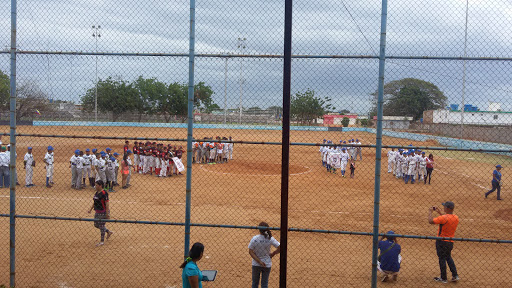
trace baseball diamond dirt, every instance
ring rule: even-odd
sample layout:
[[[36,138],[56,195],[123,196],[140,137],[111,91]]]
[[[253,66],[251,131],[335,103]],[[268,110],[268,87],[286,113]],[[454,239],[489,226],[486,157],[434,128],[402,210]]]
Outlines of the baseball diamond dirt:
[[[18,218],[16,222],[16,287],[181,287],[181,270],[179,266],[183,259],[184,226],[109,223],[107,227],[116,233],[101,247],[94,247],[99,240],[99,232],[91,222],[27,219]],[[406,184],[387,173],[386,151],[382,152],[380,219],[380,231],[394,230],[398,234],[436,236],[437,227],[427,223],[427,208],[449,200],[456,204],[455,212],[461,220],[455,237],[474,238],[509,239],[512,228],[511,202],[506,185],[502,190],[503,201],[483,197],[489,188],[494,164],[501,163],[504,180],[512,163],[510,158],[481,153],[426,151],[435,155],[436,164],[431,184]],[[233,161],[217,165],[194,164],[192,169],[192,223],[244,225],[255,226],[263,220],[273,228],[280,224],[281,145],[234,144]],[[363,147],[363,161],[358,161],[354,180],[326,172],[322,166],[318,146],[291,146],[290,160],[289,225],[295,228],[372,232],[373,226],[375,150]],[[28,146],[32,146],[36,166],[34,172],[35,187],[16,186],[16,214],[27,215],[91,218],[87,211],[92,203],[93,189],[74,190],[70,188],[69,160],[75,149],[111,147],[114,151],[121,152],[125,140],[105,140],[74,138],[17,137],[17,170],[20,183],[24,182],[23,157]],[[318,233],[289,232],[288,287],[368,287],[370,282],[372,237]],[[132,176],[131,187],[110,193],[111,219],[185,222],[185,174],[165,178],[136,174]],[[218,270],[217,281],[205,283],[203,287],[248,287],[251,282],[251,260],[247,246],[257,230],[191,227],[191,242],[201,241],[205,246],[204,258],[197,264],[201,269]],[[500,276],[507,273],[512,253],[511,244],[499,244],[456,242],[453,254],[461,278],[460,287],[512,287],[512,278]],[[392,287],[435,287],[432,277],[440,275],[434,240],[415,239],[398,239],[402,249],[403,262],[398,281]],[[41,127],[19,126],[16,133],[135,137],[155,137],[186,138],[186,129],[115,127]],[[281,131],[194,129],[195,138],[231,136],[237,141],[281,141]],[[375,134],[360,132],[291,131],[291,142],[321,143],[323,139],[335,140],[357,138],[364,144],[375,143]],[[0,217],[0,256],[0,285],[9,283],[9,218]],[[51,189],[44,186],[45,170],[42,160],[49,144],[55,148],[55,184]],[[384,144],[435,146],[434,142],[408,142],[402,139],[384,137]],[[9,214],[9,190],[4,188],[0,190],[0,213]],[[279,257],[274,257],[269,286],[277,287],[279,272]],[[279,230],[273,233],[279,241]],[[4,145],[9,138],[3,136]],[[9,131],[4,125],[1,131]]]

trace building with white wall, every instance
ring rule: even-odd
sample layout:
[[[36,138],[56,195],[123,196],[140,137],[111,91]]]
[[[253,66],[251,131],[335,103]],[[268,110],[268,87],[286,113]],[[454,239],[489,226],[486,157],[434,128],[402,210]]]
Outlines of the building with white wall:
[[[444,108],[439,110],[429,110],[423,112],[423,123],[428,124],[461,124],[463,118],[463,124],[470,125],[512,125],[512,112],[492,111],[466,111],[468,112],[445,110]]]

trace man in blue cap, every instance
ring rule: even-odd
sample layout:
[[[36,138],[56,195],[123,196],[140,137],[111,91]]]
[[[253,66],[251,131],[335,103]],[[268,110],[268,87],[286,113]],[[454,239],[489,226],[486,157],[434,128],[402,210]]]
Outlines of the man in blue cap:
[[[54,149],[52,146],[48,146],[47,151],[43,160],[46,166],[45,165],[46,173],[46,186],[47,188],[51,188],[54,183],[53,183],[54,155]]]
[[[378,248],[380,249],[380,254],[378,257],[378,268],[384,275],[381,282],[388,282],[390,275],[393,281],[397,281],[397,277],[400,269],[401,257],[401,246],[397,242],[395,237],[392,236],[395,234],[392,230],[387,232],[388,236],[382,236],[378,244]]]
[[[426,168],[428,156],[427,158],[426,155],[424,151],[421,151],[421,154],[419,162],[418,179],[418,183],[420,182],[424,182],[425,185],[426,183],[426,181],[422,181],[420,180],[425,180],[427,176],[427,172]]]
[[[91,149],[87,148],[84,155],[82,155],[83,161],[84,162],[83,167],[83,173],[82,180],[83,182],[82,187],[85,188],[86,186],[86,178],[88,178],[90,186],[94,187],[94,183],[93,181],[94,177],[90,177],[92,176],[92,169],[91,171],[92,163],[93,158],[92,160],[93,155],[91,153],[90,155],[90,150]]]
[[[33,177],[33,167],[35,167],[35,161],[32,154],[32,147],[27,147],[27,152],[24,157],[24,168],[26,172],[26,187],[30,187],[35,186],[32,179]]]
[[[485,198],[489,197],[488,196],[488,195],[497,190],[497,200],[502,200],[500,193],[501,187],[501,176],[502,178],[501,171],[502,167],[501,165],[497,165],[495,170],[493,172],[493,176],[491,184],[492,184],[492,189],[485,193]]]
[[[104,186],[107,180],[106,177],[106,160],[107,154],[103,151],[100,152],[100,157],[96,162],[96,169],[98,176],[95,181],[102,180],[103,186]]]
[[[411,150],[407,159],[408,161],[407,179],[405,181],[406,185],[407,184],[409,179],[411,180],[411,184],[414,184],[415,177],[416,171],[417,160],[414,153],[414,150]]]
[[[359,161],[362,161],[362,146],[361,148],[362,143],[358,140],[360,139],[356,139],[355,141],[356,147],[356,154],[354,159],[357,160],[357,156],[359,155],[360,159]]]

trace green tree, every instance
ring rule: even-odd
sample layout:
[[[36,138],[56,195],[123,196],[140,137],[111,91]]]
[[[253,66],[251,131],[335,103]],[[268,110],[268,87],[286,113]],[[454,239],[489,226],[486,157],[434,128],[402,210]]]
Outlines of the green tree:
[[[330,98],[324,98],[324,99],[315,96],[315,91],[308,89],[304,92],[298,92],[291,97],[291,102],[290,113],[292,118],[301,123],[310,124],[318,118],[322,116],[330,110],[334,108],[330,103]]]
[[[187,115],[188,87],[183,84],[175,82],[168,85],[167,90],[166,97],[162,97],[158,102],[157,106],[157,110],[165,117],[166,122],[170,122],[172,116],[180,116],[183,120]]]
[[[4,73],[0,69],[0,109],[3,110],[9,110],[10,100],[10,77]]]
[[[200,82],[194,86],[194,106],[200,110],[200,111],[205,112],[212,111],[212,107],[211,107],[214,103],[212,99],[212,96],[214,93],[210,86],[206,86],[204,82]]]
[[[362,119],[361,118],[360,123],[363,127],[368,127],[369,120],[367,119]]]
[[[135,110],[138,93],[137,89],[133,85],[122,80],[115,80],[110,77],[105,80],[100,80],[98,83],[98,94],[97,98],[98,110],[99,113],[105,113],[112,112],[112,121],[117,121],[118,117],[123,113]],[[90,112],[94,111],[95,87],[89,89],[81,98],[82,107],[84,111]]]
[[[343,117],[342,122],[342,126],[344,127],[348,127],[350,120],[348,117]]]
[[[134,103],[135,109],[138,113],[138,121],[140,122],[143,115],[150,115],[159,112],[158,105],[157,103],[166,97],[167,93],[166,88],[166,84],[160,82],[154,78],[146,79],[140,76],[133,82],[133,86],[137,92],[137,96]]]
[[[437,86],[430,82],[413,78],[407,78],[399,80],[392,81],[384,85],[384,104],[383,109],[384,115],[395,116],[412,116],[416,120],[422,117],[423,111],[439,109],[446,106],[447,97],[444,94]],[[375,97],[373,110],[371,115],[376,115],[376,103],[377,91],[372,94]]]

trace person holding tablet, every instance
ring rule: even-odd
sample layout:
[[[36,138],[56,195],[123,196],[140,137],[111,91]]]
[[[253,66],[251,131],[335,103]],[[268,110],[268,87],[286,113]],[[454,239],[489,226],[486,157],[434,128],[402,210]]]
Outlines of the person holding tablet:
[[[201,260],[204,251],[204,247],[203,243],[195,242],[190,250],[189,255],[184,262],[179,267],[183,269],[182,274],[182,283],[184,288],[202,288],[203,276],[201,270],[197,267],[197,262]]]
[[[248,247],[249,249],[249,253],[252,258],[252,288],[258,288],[261,274],[261,288],[268,288],[268,281],[272,264],[271,258],[280,253],[280,244],[272,235],[270,229],[266,228],[263,228],[259,230],[260,234],[253,237],[250,242]],[[262,222],[257,226],[264,227],[269,227],[268,223]],[[270,250],[272,245],[276,248],[271,254]]]

